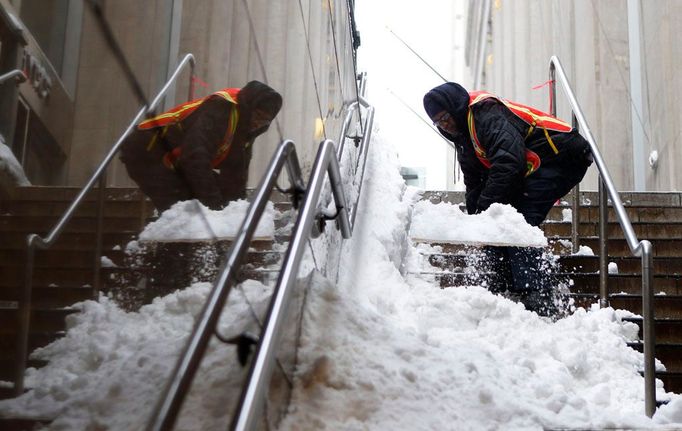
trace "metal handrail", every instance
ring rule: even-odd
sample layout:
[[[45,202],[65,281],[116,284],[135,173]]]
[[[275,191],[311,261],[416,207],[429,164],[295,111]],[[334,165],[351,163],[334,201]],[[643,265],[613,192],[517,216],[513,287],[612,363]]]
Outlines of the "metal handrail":
[[[362,96],[358,96],[358,102],[354,102],[349,106],[347,115],[344,121],[340,137],[336,157],[340,163],[343,152],[346,135],[353,113],[353,110],[358,109],[360,105],[367,109],[364,127],[365,129],[359,149],[357,166],[359,166],[360,157],[363,163],[358,183],[358,190],[356,200],[350,210],[351,218],[351,233],[354,227],[356,215],[360,197],[364,175],[364,168],[368,152],[369,141],[371,137],[371,130],[373,126],[375,108],[368,103]],[[362,88],[364,89],[364,84]]]
[[[17,84],[21,83],[27,80],[27,76],[26,75],[22,70],[16,69],[1,75],[0,76],[0,84],[1,84],[8,80],[13,78],[17,78]]]
[[[102,243],[104,192],[106,185],[106,169],[118,151],[124,140],[145,115],[149,112],[153,112],[184,68],[189,65],[190,73],[189,100],[193,98],[193,90],[195,59],[192,54],[186,54],[170,77],[149,106],[143,106],[100,164],[89,180],[47,236],[43,237],[36,234],[28,234],[27,239],[26,269],[25,274],[24,287],[19,305],[19,322],[20,328],[17,339],[17,353],[14,380],[14,393],[18,396],[24,391],[24,375],[28,345],[28,337],[30,321],[31,299],[35,249],[48,249],[55,243],[79,206],[83,201],[86,195],[93,187],[96,181],[99,181],[99,189],[97,217],[96,245],[94,269],[94,289],[98,289],[101,251]]]
[[[280,173],[286,162],[290,183],[299,190],[304,190],[300,167],[293,141],[285,140],[278,147],[274,154],[248,209],[237,236],[228,253],[213,287],[197,320],[188,342],[175,367],[170,380],[155,409],[147,426],[147,430],[167,430],[173,427],[185,395],[195,375],[231,288],[236,283],[237,273],[247,251],[260,219]]]
[[[580,126],[582,134],[589,143],[595,163],[601,176],[599,192],[600,200],[600,271],[602,275],[600,279],[600,301],[602,306],[606,305],[608,298],[608,288],[605,275],[606,271],[606,223],[608,219],[606,194],[605,189],[615,210],[619,222],[633,256],[642,257],[642,303],[643,325],[645,398],[645,412],[649,417],[653,416],[656,408],[655,387],[655,363],[654,352],[655,348],[653,294],[653,247],[648,240],[639,241],[635,234],[634,230],[610,175],[581,109],[573,92],[569,81],[559,60],[556,56],[551,56],[549,66],[549,75],[552,94],[556,94],[556,82],[555,78],[557,74],[571,106],[576,120]],[[553,102],[552,110],[556,110]],[[576,210],[572,217],[576,217]],[[575,196],[576,202],[579,197]]]
[[[338,214],[340,230],[344,239],[350,238],[352,234],[338,162],[335,156],[335,146],[332,140],[325,140],[319,148],[313,167],[307,190],[298,216],[273,295],[247,379],[248,383],[242,391],[239,404],[230,429],[237,430],[250,430],[254,428],[262,408],[265,392],[270,380],[275,359],[275,352],[281,336],[280,326],[283,322],[306,242],[310,235],[313,221],[317,214],[317,206],[324,185],[325,173],[329,175]]]
[[[186,346],[177,363],[170,380],[151,417],[146,430],[171,430],[176,420],[185,395],[195,375],[231,288],[236,282],[235,275],[247,250],[256,226],[263,212],[265,204],[276,183],[277,178],[286,159],[291,184],[296,189],[305,193],[272,297],[250,368],[246,384],[243,389],[231,429],[252,429],[262,409],[265,391],[271,378],[275,359],[275,352],[281,336],[280,330],[302,258],[306,241],[310,236],[313,222],[318,215],[318,204],[328,175],[336,208],[338,224],[342,237],[346,239],[351,237],[362,184],[358,185],[358,195],[351,213],[346,201],[339,164],[341,155],[333,141],[328,139],[320,145],[311,173],[307,188],[303,184],[293,142],[289,140],[283,141],[277,149],[248,209],[239,231],[239,235],[229,250],[226,262],[222,267]],[[373,122],[373,108],[362,98],[359,102],[368,107],[367,120],[364,124],[363,140],[359,151],[364,163],[359,178],[363,179]],[[342,130],[341,138],[343,141],[346,132]],[[349,111],[358,106],[349,105]],[[345,131],[349,127],[344,120]]]

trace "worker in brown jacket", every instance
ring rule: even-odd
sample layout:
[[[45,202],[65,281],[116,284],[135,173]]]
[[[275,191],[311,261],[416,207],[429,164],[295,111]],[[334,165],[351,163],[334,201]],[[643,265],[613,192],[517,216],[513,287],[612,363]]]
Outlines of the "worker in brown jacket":
[[[254,139],[266,131],[282,106],[282,97],[275,90],[258,81],[252,81],[242,88],[227,88],[200,99],[183,104],[169,111],[144,121],[126,138],[121,147],[121,158],[130,176],[150,199],[159,211],[164,211],[179,201],[196,199],[209,208],[216,210],[225,206],[229,201],[244,198]]]

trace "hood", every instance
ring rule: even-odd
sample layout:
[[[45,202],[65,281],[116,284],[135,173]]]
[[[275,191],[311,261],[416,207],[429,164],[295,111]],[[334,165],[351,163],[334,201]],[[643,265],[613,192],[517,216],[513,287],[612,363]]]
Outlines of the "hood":
[[[459,130],[463,132],[467,130],[467,115],[469,103],[469,95],[466,89],[457,83],[449,82],[438,86],[429,91],[424,97],[423,101],[425,110],[431,119],[439,112],[445,110],[453,117]]]
[[[272,120],[275,117],[281,108],[282,104],[282,98],[280,94],[267,85],[258,81],[251,81],[241,89],[237,96],[237,101],[241,108],[242,112],[246,111],[250,113],[256,110],[260,110],[269,113]]]

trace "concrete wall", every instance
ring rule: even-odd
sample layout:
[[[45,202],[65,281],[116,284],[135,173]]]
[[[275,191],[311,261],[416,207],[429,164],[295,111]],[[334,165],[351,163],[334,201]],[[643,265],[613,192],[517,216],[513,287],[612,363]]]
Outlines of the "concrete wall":
[[[356,99],[355,78],[347,3],[327,0],[295,2],[273,2],[266,0],[220,0],[186,1],[182,2],[179,46],[178,57],[191,51],[197,59],[197,75],[206,85],[196,85],[195,97],[200,97],[224,87],[240,87],[254,79],[266,82],[283,95],[284,103],[276,123],[255,144],[249,186],[256,185],[276,146],[284,137],[295,140],[304,170],[311,165],[318,144],[326,137],[338,141],[345,106]],[[80,154],[71,160],[69,183],[76,185],[83,183],[138,110],[138,104],[94,25],[93,17],[86,13],[84,21],[73,146],[74,154]],[[118,0],[114,2],[106,2],[108,18],[147,94],[156,93],[162,84],[159,71],[165,67],[168,58],[162,58],[169,40],[168,9],[173,0],[156,0],[145,2]],[[132,185],[121,165],[117,162],[111,169],[108,182],[112,185]],[[175,103],[185,102],[188,92],[188,80],[183,76],[177,88]]]
[[[532,89],[548,79],[548,62],[551,55],[557,55],[562,63],[617,187],[622,190],[633,190],[634,184],[631,103],[627,0],[577,0],[570,2],[558,0],[494,0],[491,9],[491,39],[487,48],[489,55],[485,67],[484,88],[507,98],[546,109],[549,105],[547,87]],[[641,28],[644,107],[641,117],[645,131],[645,156],[655,149],[659,154],[658,168],[645,164],[646,189],[653,191],[679,190],[682,185],[682,176],[674,169],[682,160],[680,129],[682,91],[676,68],[682,50],[678,43],[682,30],[674,24],[682,18],[682,4],[674,0],[642,0],[641,5],[642,24]],[[564,93],[558,89],[558,116],[568,120],[571,116]],[[588,189],[597,189],[596,169],[592,167],[581,187]]]

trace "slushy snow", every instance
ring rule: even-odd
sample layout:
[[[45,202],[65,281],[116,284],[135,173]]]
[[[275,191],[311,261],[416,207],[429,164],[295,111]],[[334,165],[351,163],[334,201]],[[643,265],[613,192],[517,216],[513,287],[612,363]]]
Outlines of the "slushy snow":
[[[409,239],[408,227],[423,209],[418,190],[406,188],[398,172],[399,164],[393,148],[375,134],[368,159],[368,166],[353,237],[343,245],[338,282],[334,282],[313,271],[302,322],[291,404],[279,430],[540,430],[548,428],[612,428],[673,429],[682,427],[682,397],[658,389],[658,398],[672,400],[651,419],[644,415],[642,355],[626,345],[637,337],[637,326],[622,319],[632,313],[610,309],[581,309],[556,323],[525,310],[523,306],[477,287],[441,289],[408,271],[418,260],[418,252]],[[17,399],[0,402],[0,414],[54,417],[51,430],[78,429],[134,430],[143,428],[211,287],[202,282],[170,294],[135,312],[124,312],[106,297],[80,304],[83,312],[69,318],[67,336],[34,353],[32,357],[50,360],[44,368],[27,371],[27,384],[33,389]],[[234,348],[213,341],[181,414],[177,430],[223,430],[227,425],[244,371],[237,363]],[[262,317],[271,288],[249,280],[232,292],[219,326],[225,336],[256,328],[253,313]],[[457,218],[462,227],[485,235],[482,215]],[[442,231],[449,229],[448,218],[437,219]]]

